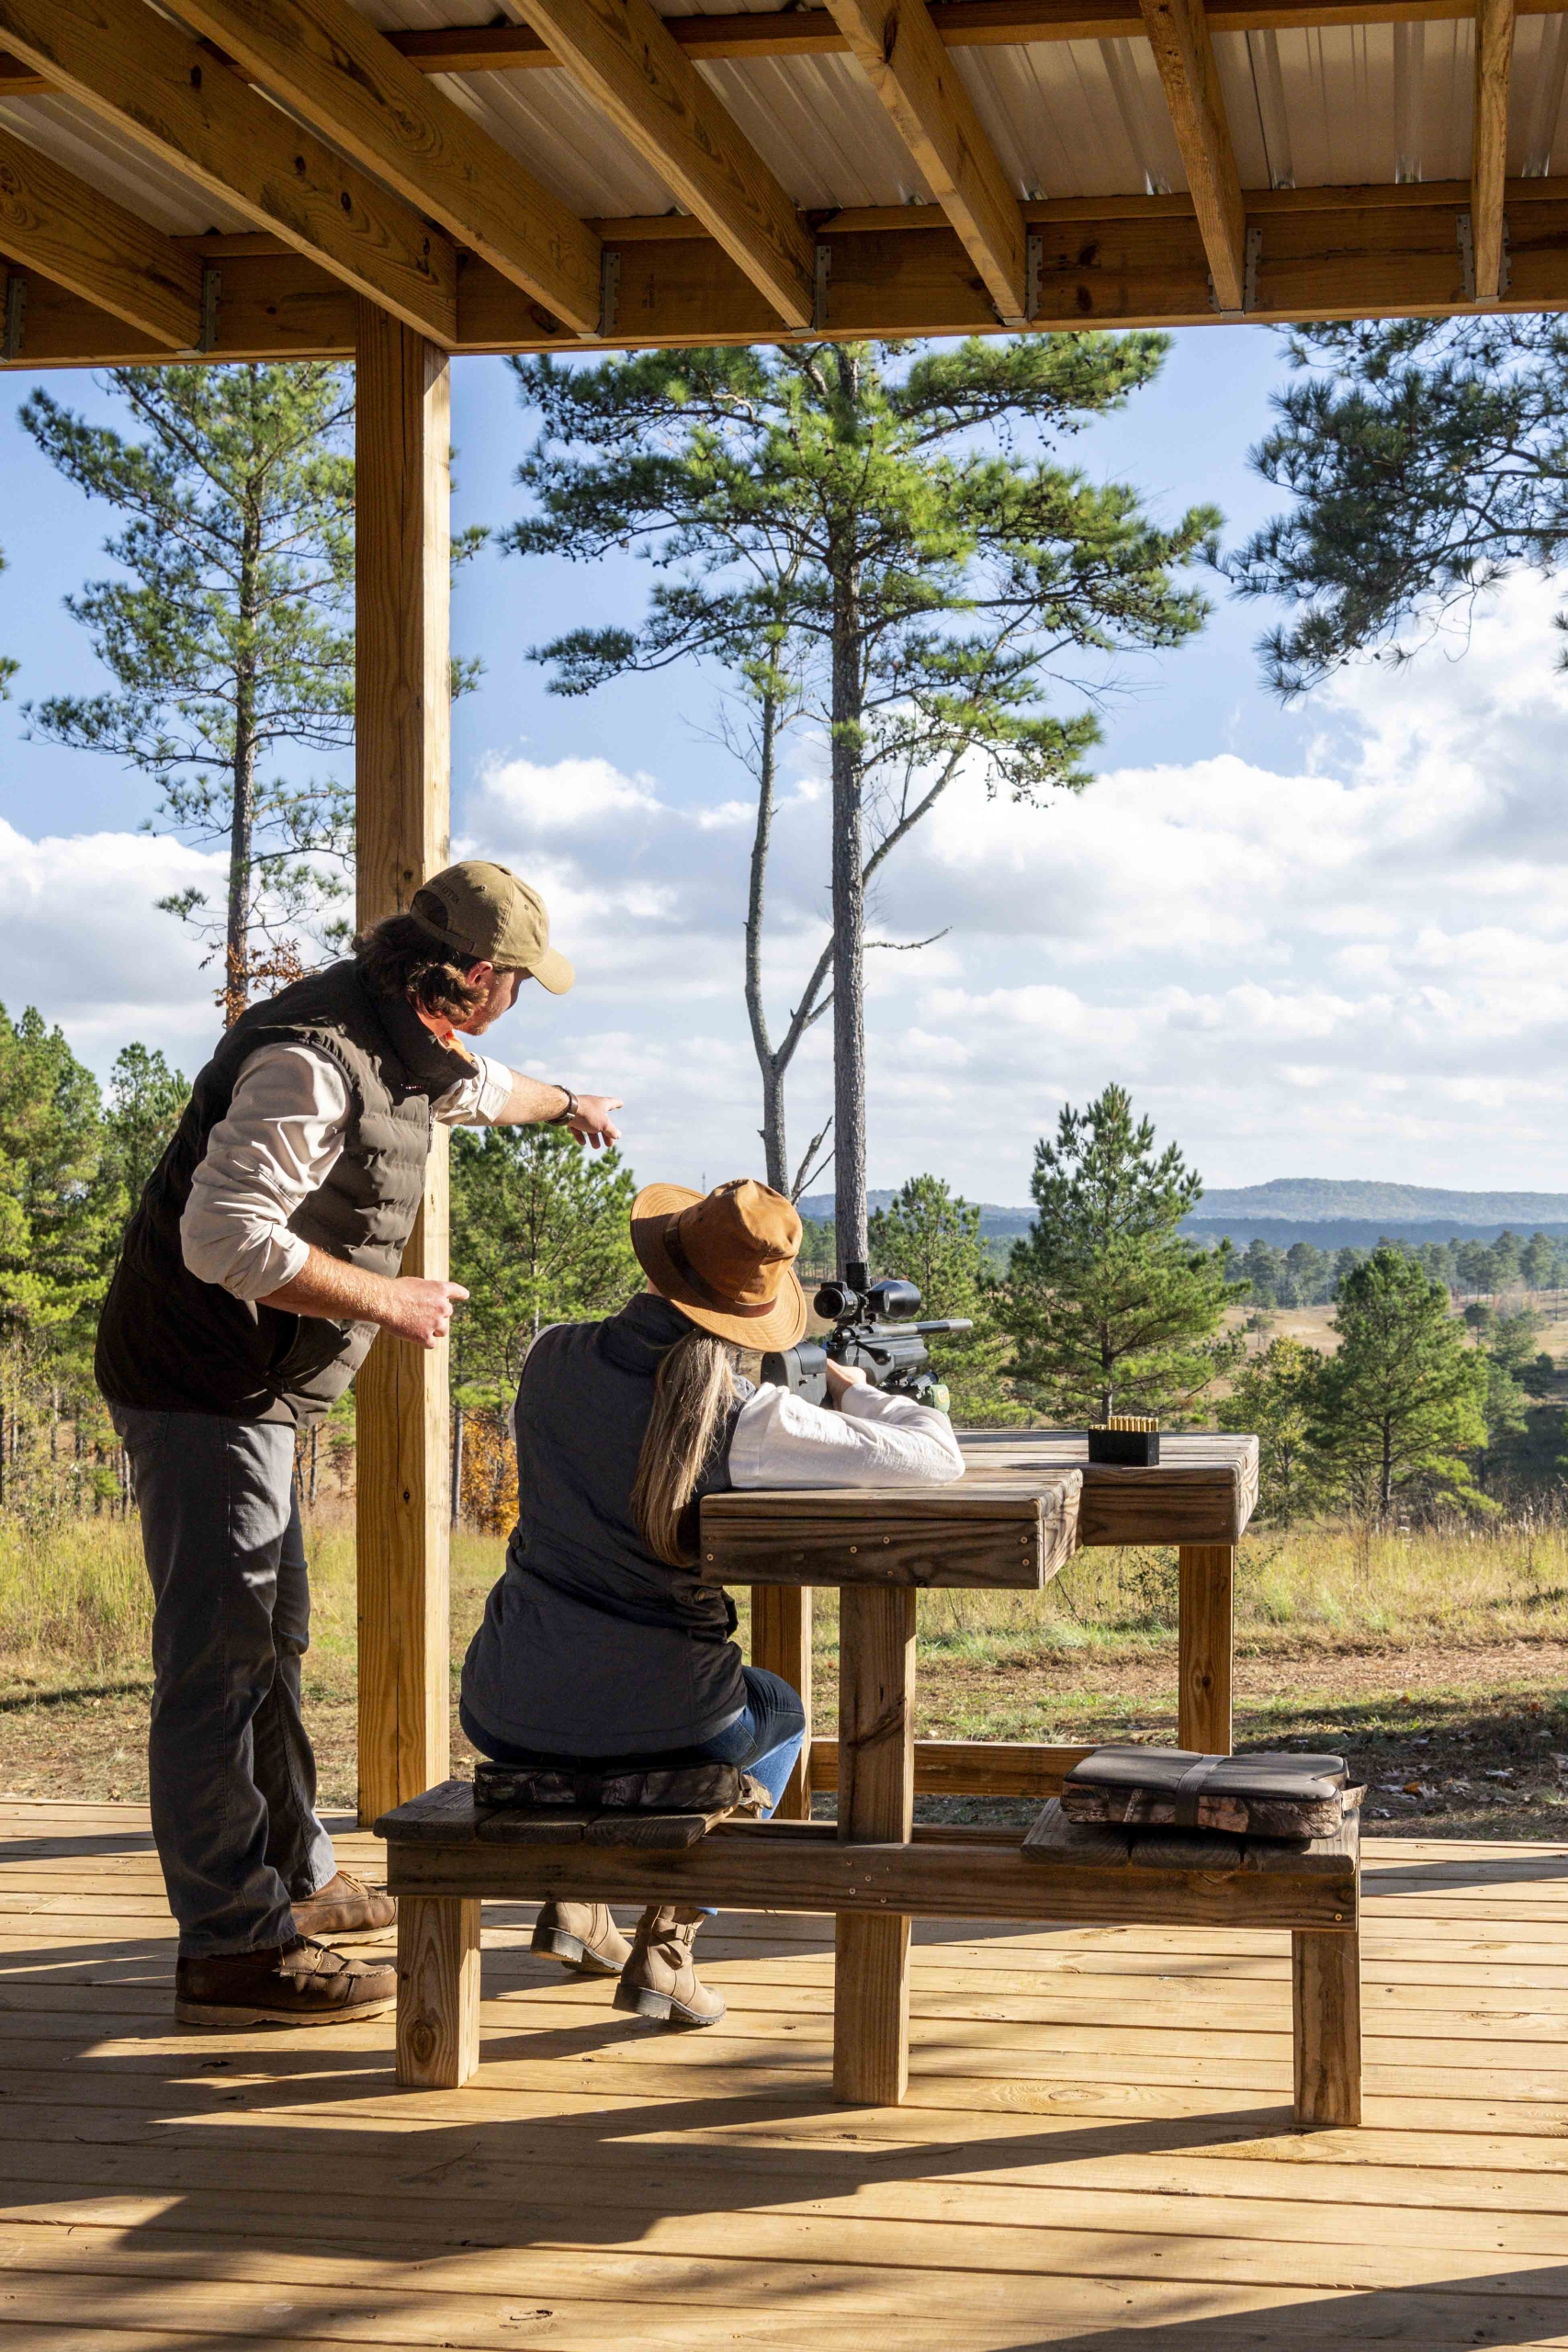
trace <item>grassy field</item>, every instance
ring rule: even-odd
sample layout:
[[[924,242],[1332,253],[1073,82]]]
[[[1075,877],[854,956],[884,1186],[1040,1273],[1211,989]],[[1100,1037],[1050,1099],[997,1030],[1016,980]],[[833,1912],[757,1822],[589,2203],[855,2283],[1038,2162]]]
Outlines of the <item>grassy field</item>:
[[[1471,1835],[1568,1837],[1568,1531],[1547,1521],[1385,1535],[1327,1526],[1251,1533],[1242,1547],[1237,1605],[1237,1746],[1314,1740],[1346,1751],[1370,1784],[1369,1828]],[[930,1736],[1023,1739],[1174,1738],[1175,1552],[1150,1549],[1085,1553],[1042,1595],[932,1592],[920,1600],[919,1729]],[[100,1518],[33,1538],[0,1528],[0,1789],[36,1796],[143,1797],[149,1605],[135,1525]],[[306,1689],[328,1803],[353,1802],[355,1641],[352,1524],[341,1513],[311,1530],[315,1611]],[[500,1541],[464,1533],[454,1544],[453,1675],[502,1556]],[[817,1596],[818,1706],[825,1726],[833,1719],[837,1647],[835,1597]],[[981,1809],[954,1802],[926,1809],[973,1819]]]

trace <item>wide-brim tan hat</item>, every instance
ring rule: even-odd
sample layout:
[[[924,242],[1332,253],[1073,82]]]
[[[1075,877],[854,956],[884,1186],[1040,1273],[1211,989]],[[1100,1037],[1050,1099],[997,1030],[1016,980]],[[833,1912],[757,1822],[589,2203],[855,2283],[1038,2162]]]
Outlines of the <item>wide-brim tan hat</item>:
[[[745,1349],[772,1352],[796,1345],[806,1331],[809,1313],[795,1264],[802,1238],[799,1216],[785,1196],[753,1180],[741,1178],[720,1185],[706,1194],[669,1182],[648,1185],[637,1193],[631,1214],[631,1239],[638,1261],[660,1292],[700,1328]]]

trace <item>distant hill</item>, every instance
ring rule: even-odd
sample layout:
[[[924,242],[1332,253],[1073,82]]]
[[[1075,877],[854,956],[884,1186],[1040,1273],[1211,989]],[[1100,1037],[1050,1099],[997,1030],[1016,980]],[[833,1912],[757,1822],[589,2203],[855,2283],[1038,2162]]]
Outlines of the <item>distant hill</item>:
[[[1280,1178],[1255,1186],[1207,1192],[1184,1229],[1211,1244],[1228,1235],[1239,1247],[1258,1237],[1284,1249],[1302,1239],[1326,1250],[1347,1247],[1371,1248],[1382,1237],[1411,1240],[1495,1239],[1505,1228],[1525,1235],[1539,1229],[1557,1238],[1568,1235],[1568,1193],[1463,1191],[1368,1181]],[[1027,1232],[1034,1216],[1032,1207],[981,1204],[981,1232],[986,1238],[1000,1242]],[[833,1195],[821,1193],[798,1203],[803,1215],[823,1222],[833,1218]],[[896,1194],[885,1188],[868,1194],[872,1208],[888,1207]]]
[[[1004,1238],[1025,1234],[1032,1224],[1034,1212],[1031,1206],[1010,1207],[981,1203],[981,1232],[986,1238]],[[801,1198],[796,1204],[802,1216],[819,1221],[832,1221],[835,1206],[833,1194],[824,1193]],[[892,1188],[868,1192],[868,1204],[872,1210],[889,1207],[897,1195]]]
[[[1303,1223],[1350,1219],[1382,1224],[1385,1230],[1412,1222],[1460,1221],[1469,1229],[1491,1226],[1534,1228],[1568,1224],[1568,1193],[1465,1191],[1355,1180],[1278,1179],[1255,1186],[1206,1192],[1196,1214],[1203,1222],[1260,1217]]]

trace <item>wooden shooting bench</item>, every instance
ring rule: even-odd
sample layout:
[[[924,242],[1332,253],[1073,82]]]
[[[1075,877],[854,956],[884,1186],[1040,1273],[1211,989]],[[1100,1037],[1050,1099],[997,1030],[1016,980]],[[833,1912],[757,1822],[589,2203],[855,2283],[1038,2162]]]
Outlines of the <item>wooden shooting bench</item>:
[[[1083,1542],[1181,1544],[1181,1744],[1228,1750],[1233,1553],[1256,1494],[1256,1439],[1167,1438],[1156,1471],[1090,1467],[1083,1437],[965,1437],[969,1468],[964,1483],[944,1489],[726,1494],[704,1503],[700,1571],[708,1581],[752,1587],[753,1658],[787,1675],[809,1703],[809,1589],[840,1588],[840,1739],[808,1750],[796,1787],[838,1787],[838,1821],[724,1822],[682,1851],[612,1841],[614,1825],[541,1824],[476,1811],[469,1784],[455,1781],[384,1815],[375,1826],[389,1841],[389,1884],[400,1900],[399,2079],[432,2088],[458,2086],[477,2066],[480,1900],[672,1901],[836,1915],[833,2094],[849,2104],[897,2104],[908,2087],[909,1928],[912,1917],[1070,1923],[1276,1927],[1292,1935],[1296,2115],[1301,2122],[1356,2123],[1359,2111],[1357,1826],[1306,1848],[1072,1826],[1052,1802],[1031,1831],[912,1826],[913,1797],[920,1787],[1052,1797],[1084,1748],[913,1741],[916,1599],[920,1588],[1043,1589]]]

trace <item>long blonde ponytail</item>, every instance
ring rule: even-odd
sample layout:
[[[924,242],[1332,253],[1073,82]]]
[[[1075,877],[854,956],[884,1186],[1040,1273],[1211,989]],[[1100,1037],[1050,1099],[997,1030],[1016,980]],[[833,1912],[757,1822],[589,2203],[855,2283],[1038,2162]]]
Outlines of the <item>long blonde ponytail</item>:
[[[653,1409],[642,1444],[631,1500],[633,1516],[654,1555],[671,1567],[695,1564],[696,1544],[682,1542],[682,1522],[716,1442],[725,1414],[736,1395],[732,1352],[727,1342],[694,1326],[665,1355],[657,1374]]]

